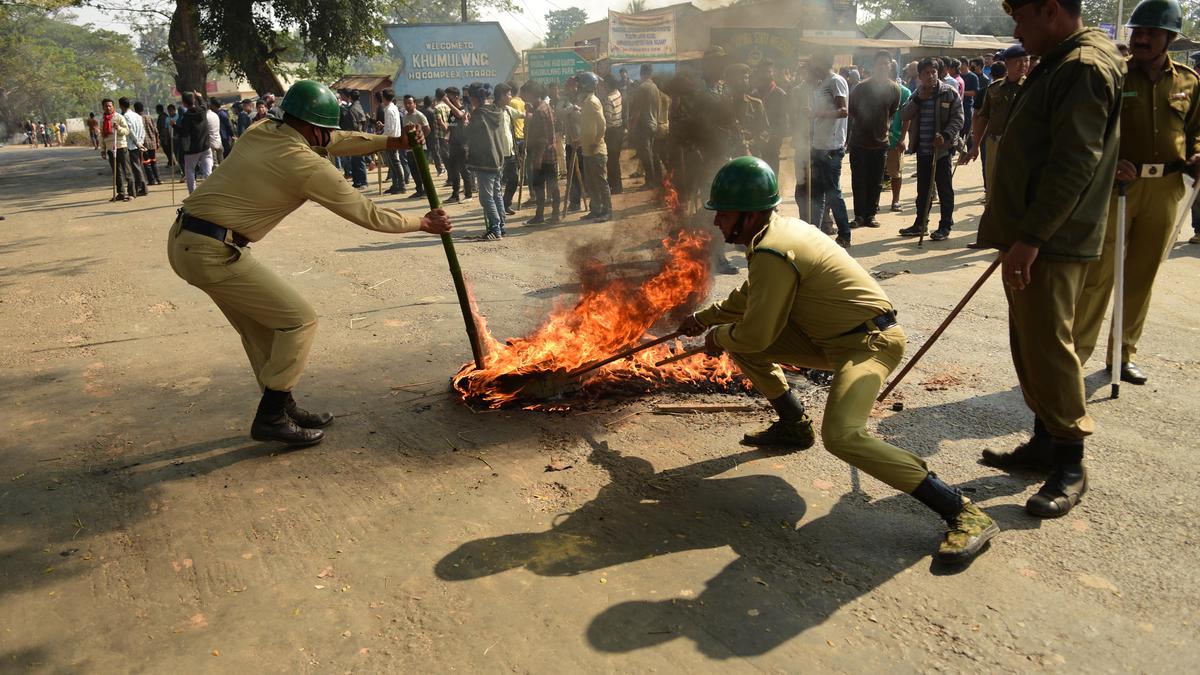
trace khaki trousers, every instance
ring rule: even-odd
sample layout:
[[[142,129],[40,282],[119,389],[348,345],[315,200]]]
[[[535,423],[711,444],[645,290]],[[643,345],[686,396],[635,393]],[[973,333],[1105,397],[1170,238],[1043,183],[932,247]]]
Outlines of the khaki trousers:
[[[240,248],[181,228],[178,219],[169,233],[168,256],[172,268],[179,277],[208,294],[239,334],[259,386],[279,391],[291,391],[297,384],[304,370],[317,325],[317,316],[310,304],[273,272],[258,263],[248,248]]]
[[[1005,286],[1009,307],[1010,345],[1016,372],[1026,404],[1044,424],[1052,436],[1067,439],[1082,439],[1094,432],[1094,422],[1087,412],[1081,364],[1074,350],[1073,335],[1076,308],[1079,302],[1089,263],[1059,262],[1038,257],[1032,268],[1032,282],[1020,292]]]
[[[985,189],[993,184],[993,178],[995,170],[995,158],[997,153],[998,139],[988,134],[984,139],[983,143],[984,169]]]
[[[765,351],[752,354],[730,354],[741,370],[766,397],[774,399],[786,392],[789,387],[779,364],[833,371],[834,375],[830,388],[821,426],[821,437],[828,452],[902,492],[910,493],[929,475],[925,463],[915,455],[868,434],[866,424],[885,379],[898,365],[904,353],[905,334],[898,326],[885,331],[857,334],[834,339],[819,347],[801,332],[789,328]]]
[[[1137,352],[1137,343],[1143,331],[1150,303],[1152,287],[1166,249],[1170,246],[1176,214],[1186,190],[1181,173],[1160,178],[1139,178],[1128,186],[1126,202],[1126,247],[1121,362],[1132,361]],[[1115,194],[1111,199],[1101,261],[1089,266],[1076,316],[1074,332],[1075,350],[1082,364],[1089,359],[1097,345],[1100,329],[1113,291],[1116,232],[1117,228],[1117,198]],[[1111,365],[1112,332],[1110,327],[1106,362]]]

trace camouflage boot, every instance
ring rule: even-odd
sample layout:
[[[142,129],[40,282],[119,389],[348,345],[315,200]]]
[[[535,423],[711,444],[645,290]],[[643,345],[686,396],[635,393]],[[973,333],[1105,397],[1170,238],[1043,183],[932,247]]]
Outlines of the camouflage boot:
[[[999,532],[999,528],[991,518],[984,513],[958,490],[946,484],[931,471],[911,495],[937,513],[948,523],[947,531],[937,553],[937,558],[941,563],[960,564],[970,560],[980,553],[987,542]]]
[[[786,447],[792,450],[806,450],[815,443],[815,435],[812,423],[806,414],[803,405],[790,389],[782,395],[769,401],[779,415],[780,419],[761,432],[746,434],[743,439],[743,444],[759,447]]]
[[[948,523],[948,528],[937,554],[938,560],[944,563],[955,564],[965,562],[976,556],[987,542],[1000,531],[995,522],[973,503],[964,499],[962,509],[953,521]]]

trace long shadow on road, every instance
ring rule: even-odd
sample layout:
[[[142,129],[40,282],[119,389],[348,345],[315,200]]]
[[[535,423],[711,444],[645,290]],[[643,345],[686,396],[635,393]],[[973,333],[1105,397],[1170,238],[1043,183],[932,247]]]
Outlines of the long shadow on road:
[[[445,581],[469,581],[520,567],[541,576],[570,576],[687,551],[730,547],[739,557],[706,583],[699,596],[623,602],[600,612],[587,629],[587,640],[599,651],[622,654],[682,638],[692,640],[702,654],[715,659],[761,655],[828,619],[835,611],[927,557],[937,541],[938,527],[935,517],[905,517],[893,508],[920,510],[908,495],[896,495],[867,506],[861,493],[844,494],[829,514],[797,528],[806,513],[806,502],[786,480],[769,474],[714,478],[740,463],[765,456],[754,450],[656,473],[648,461],[615,453],[606,443],[588,439],[593,449],[588,460],[605,468],[612,480],[591,500],[547,531],[510,534],[468,542],[440,560],[434,570]],[[963,486],[967,491],[992,486],[989,497],[1021,491],[1025,484],[988,477]],[[1001,525],[1014,529],[1037,526],[1029,518],[1005,517]]]

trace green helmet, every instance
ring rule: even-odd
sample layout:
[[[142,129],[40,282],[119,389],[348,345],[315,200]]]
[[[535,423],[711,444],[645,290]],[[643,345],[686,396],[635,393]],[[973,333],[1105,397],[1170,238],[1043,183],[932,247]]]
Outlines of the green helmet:
[[[284,112],[315,126],[332,129],[339,129],[340,107],[337,98],[329,87],[312,80],[299,80],[290,87],[283,99],[281,107]]]
[[[1167,30],[1178,34],[1182,33],[1182,11],[1178,0],[1142,0],[1134,9],[1126,26],[1130,28],[1154,28]]]
[[[709,199],[705,205],[706,210],[727,211],[752,212],[772,210],[782,202],[778,188],[777,178],[769,165],[759,158],[748,156],[741,156],[728,161],[717,173],[712,182]]]

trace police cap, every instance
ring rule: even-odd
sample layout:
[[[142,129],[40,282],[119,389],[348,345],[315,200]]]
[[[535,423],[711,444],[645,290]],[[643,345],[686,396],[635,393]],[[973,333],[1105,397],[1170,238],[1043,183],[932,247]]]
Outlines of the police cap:
[[[1020,58],[1026,56],[1026,52],[1024,48],[1021,44],[1015,44],[1000,52],[999,58],[1005,60],[1015,58]]]

